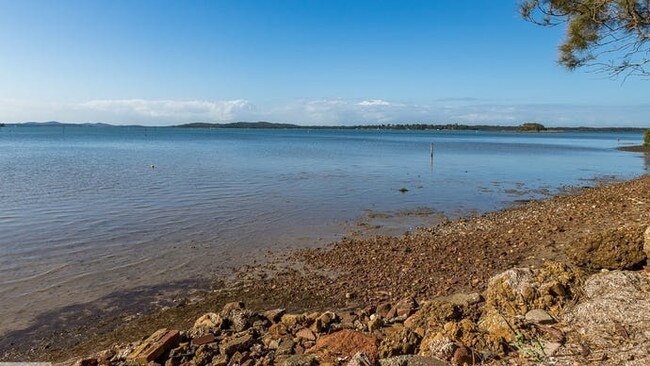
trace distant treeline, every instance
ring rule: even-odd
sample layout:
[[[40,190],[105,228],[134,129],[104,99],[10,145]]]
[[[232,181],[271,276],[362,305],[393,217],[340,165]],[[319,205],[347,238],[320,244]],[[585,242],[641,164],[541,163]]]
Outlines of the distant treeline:
[[[548,128],[541,124],[537,123],[527,123],[517,126],[481,125],[447,124],[425,124],[421,123],[409,124],[379,124],[363,125],[341,126],[326,126],[322,125],[310,126],[305,126],[283,123],[261,122],[235,122],[222,124],[216,123],[192,123],[175,126],[181,128],[255,128],[278,129],[340,129],[363,130],[448,130],[461,131],[465,130],[474,131],[517,131],[521,132],[566,131],[595,131],[628,132],[643,132],[644,128],[622,127],[558,127]]]

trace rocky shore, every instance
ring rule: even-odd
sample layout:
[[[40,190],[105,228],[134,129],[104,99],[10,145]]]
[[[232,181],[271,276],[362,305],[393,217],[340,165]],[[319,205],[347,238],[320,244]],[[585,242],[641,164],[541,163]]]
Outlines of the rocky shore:
[[[584,189],[574,194],[536,201],[495,213],[453,221],[400,236],[345,239],[327,248],[297,251],[286,260],[241,270],[238,282],[191,302],[155,314],[139,316],[105,331],[93,326],[69,330],[59,337],[47,335],[47,350],[32,342],[27,352],[18,345],[3,358],[49,359],[82,366],[146,364],[172,366],[299,365],[461,365],[465,364],[650,365],[650,274],[646,268],[650,251],[650,175],[630,181]]]

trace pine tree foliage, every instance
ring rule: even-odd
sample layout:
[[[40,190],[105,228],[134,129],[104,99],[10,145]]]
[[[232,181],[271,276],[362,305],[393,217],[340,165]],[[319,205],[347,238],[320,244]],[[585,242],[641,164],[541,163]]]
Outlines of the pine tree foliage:
[[[520,7],[522,17],[536,24],[547,26],[566,25],[566,36],[559,48],[559,63],[570,70],[582,67],[587,67],[594,71],[607,73],[612,76],[628,76],[635,75],[650,76],[650,0],[522,0]]]

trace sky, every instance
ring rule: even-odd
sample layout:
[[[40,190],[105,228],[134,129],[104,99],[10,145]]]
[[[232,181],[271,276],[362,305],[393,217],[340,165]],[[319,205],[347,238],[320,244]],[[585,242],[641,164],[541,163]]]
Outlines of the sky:
[[[263,121],[334,125],[417,122],[514,125],[533,120],[551,126],[650,126],[650,79],[615,79],[583,71],[568,72],[557,65],[557,48],[563,36],[564,28],[541,28],[519,19],[517,0],[272,0],[137,0],[0,0],[0,122],[51,121],[159,125],[199,122]]]

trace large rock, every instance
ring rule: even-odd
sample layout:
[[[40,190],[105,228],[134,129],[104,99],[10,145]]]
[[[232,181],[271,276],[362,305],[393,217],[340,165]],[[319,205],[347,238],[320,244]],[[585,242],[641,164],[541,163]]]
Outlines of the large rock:
[[[404,327],[402,324],[397,324],[385,330],[385,334],[380,346],[379,352],[380,357],[384,358],[401,355],[411,354],[415,353],[420,343],[422,337],[418,334],[409,328]]]
[[[541,269],[520,268],[512,269],[495,276],[490,279],[486,293],[486,303],[478,324],[480,331],[487,333],[485,346],[493,352],[503,354],[506,348],[514,339],[518,325],[529,311],[535,309],[543,309],[553,316],[558,317],[563,307],[574,299],[576,290],[579,286],[584,274],[579,270],[558,262],[547,262]]]
[[[595,353],[605,351],[612,364],[629,364],[625,362],[634,359],[637,365],[650,365],[650,276],[643,272],[612,271],[593,275],[585,283],[583,289],[584,294],[580,303],[564,316],[564,321],[577,331],[578,336],[573,341],[580,344],[586,344]]]
[[[646,258],[646,253],[644,250],[644,232],[647,228],[643,225],[627,225],[618,228],[591,235],[575,241],[572,245],[568,246],[566,250],[567,257],[574,263],[579,266],[594,270],[606,269],[615,270],[633,269],[639,266]]]
[[[320,337],[314,346],[307,352],[316,355],[323,361],[334,360],[339,357],[351,357],[358,352],[362,352],[369,356],[372,360],[378,359],[378,350],[379,340],[374,336],[347,329],[345,329],[334,333]]]

